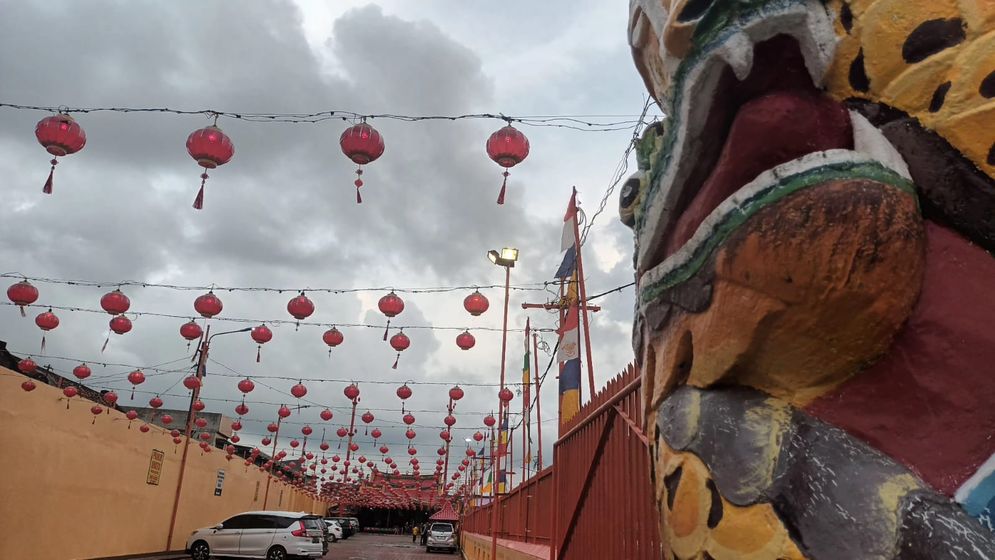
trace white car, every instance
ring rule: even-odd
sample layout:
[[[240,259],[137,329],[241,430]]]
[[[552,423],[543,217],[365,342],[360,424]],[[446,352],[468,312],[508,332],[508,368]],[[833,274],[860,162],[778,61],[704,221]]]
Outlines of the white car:
[[[331,543],[343,538],[343,530],[339,522],[333,519],[325,518],[324,521],[327,525]]]
[[[268,560],[287,560],[293,558],[315,559],[323,557],[323,540],[322,519],[317,516],[301,512],[269,511],[254,511],[236,515],[214,526],[193,531],[187,540],[186,549],[193,560],[207,560],[213,557],[226,557]]]
[[[435,549],[446,550],[451,553],[455,552],[457,548],[455,541],[454,529],[452,523],[442,523],[436,522],[431,525],[428,531],[426,543],[426,552],[431,552]]]

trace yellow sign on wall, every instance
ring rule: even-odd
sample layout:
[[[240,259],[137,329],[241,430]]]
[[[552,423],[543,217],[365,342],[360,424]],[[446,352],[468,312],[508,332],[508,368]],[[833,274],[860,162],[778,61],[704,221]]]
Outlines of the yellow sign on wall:
[[[151,457],[146,482],[151,485],[158,485],[159,483],[162,470],[165,452],[153,449]]]

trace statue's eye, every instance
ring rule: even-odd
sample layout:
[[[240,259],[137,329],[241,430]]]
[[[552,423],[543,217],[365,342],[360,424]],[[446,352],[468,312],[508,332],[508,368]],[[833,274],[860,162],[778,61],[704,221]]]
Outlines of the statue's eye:
[[[623,185],[620,192],[619,209],[620,220],[627,226],[632,227],[635,222],[635,210],[638,205],[641,183],[644,173],[642,170],[632,175]]]

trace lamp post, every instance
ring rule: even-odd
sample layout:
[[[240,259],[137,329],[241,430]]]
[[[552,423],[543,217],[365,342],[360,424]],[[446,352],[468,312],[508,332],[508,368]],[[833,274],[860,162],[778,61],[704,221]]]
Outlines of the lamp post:
[[[197,385],[192,392],[186,421],[185,438],[171,518],[167,537],[166,550],[170,550],[181,493],[193,424],[194,408],[194,403],[198,400],[209,352],[210,343],[215,337],[224,335],[251,331],[252,327],[216,333],[210,336],[210,325],[208,325],[202,338],[201,342],[196,370]]]
[[[491,249],[488,253],[488,257],[491,262],[505,269],[505,284],[500,371],[500,390],[503,391],[505,387],[506,352],[507,344],[508,316],[510,289],[510,269],[514,267],[519,255],[518,249],[505,247],[499,252]],[[499,452],[497,458],[492,451],[492,469],[495,479],[493,483],[494,496],[492,502],[492,515],[491,526],[492,534],[490,558],[494,560],[497,556],[497,539],[498,513],[500,502],[500,492],[498,492],[499,476],[501,472],[501,462],[502,456]],[[501,422],[504,417],[504,409],[505,403],[499,399],[499,408],[498,421]],[[492,438],[492,450],[494,450],[494,443]]]

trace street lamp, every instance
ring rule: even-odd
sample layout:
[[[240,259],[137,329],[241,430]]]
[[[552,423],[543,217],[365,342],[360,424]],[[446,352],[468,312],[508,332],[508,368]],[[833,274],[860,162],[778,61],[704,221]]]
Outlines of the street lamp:
[[[170,550],[180,498],[193,423],[194,409],[194,404],[198,399],[202,384],[198,383],[192,392],[186,423],[184,447],[179,470],[171,520],[167,537],[166,550]],[[196,372],[196,377],[199,382],[204,377],[209,351],[210,342],[217,336],[246,332],[252,331],[252,327],[210,334],[210,325],[208,325],[201,340]]]
[[[510,290],[510,269],[514,267],[519,255],[518,249],[506,247],[499,252],[495,250],[488,251],[488,257],[491,262],[504,268],[506,273],[503,316],[502,339],[500,366],[500,390],[504,391],[505,385],[506,351],[507,347],[508,313]],[[498,515],[500,496],[498,489],[499,479],[498,474],[501,470],[501,456],[497,456],[495,464],[495,454],[492,450],[491,459],[492,471],[495,475],[494,486],[494,497],[492,501],[492,538],[490,559],[496,558]],[[505,402],[499,400],[499,424],[503,418]]]

